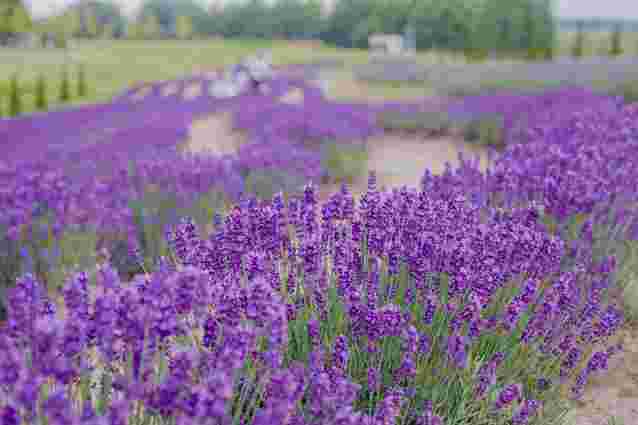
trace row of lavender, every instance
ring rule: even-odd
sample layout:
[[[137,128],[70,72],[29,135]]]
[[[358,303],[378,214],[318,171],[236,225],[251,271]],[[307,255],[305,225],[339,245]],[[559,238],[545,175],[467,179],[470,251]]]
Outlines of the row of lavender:
[[[0,179],[2,184],[0,226],[14,242],[25,237],[21,233],[33,234],[32,225],[51,225],[54,234],[35,239],[58,239],[63,229],[98,230],[103,234],[128,233],[132,240],[141,235],[131,232],[135,225],[135,212],[130,202],[145,199],[148,186],[157,187],[177,205],[216,204],[205,207],[207,211],[219,208],[219,199],[236,200],[244,188],[244,179],[250,171],[264,169],[285,170],[286,174],[298,175],[300,181],[317,180],[326,173],[320,150],[301,146],[300,139],[362,139],[376,132],[373,110],[365,105],[336,104],[325,101],[318,90],[298,80],[283,78],[272,81],[270,95],[247,93],[232,99],[216,99],[210,95],[210,80],[200,76],[173,82],[153,84],[150,94],[140,100],[134,100],[134,88],[117,97],[110,103],[16,119],[0,121],[0,144],[5,160],[0,163]],[[233,157],[213,158],[177,154],[180,143],[187,138],[189,125],[195,118],[223,110],[235,111],[235,125],[249,133],[252,140]],[[280,96],[296,85],[306,92],[303,105],[288,105],[277,102]],[[44,247],[30,246],[30,256],[39,258],[41,248],[46,249],[45,257],[59,244],[44,240]],[[194,84],[202,85],[200,95],[190,100],[182,96],[186,88]],[[146,220],[163,222],[168,219],[157,217],[158,211],[142,211]],[[163,96],[164,86],[177,83],[178,91],[170,96]],[[405,108],[405,105],[389,104],[387,108]],[[200,219],[210,221],[210,213]],[[39,268],[48,268],[46,260]],[[5,250],[16,251],[6,245]]]
[[[127,284],[120,283],[114,270],[105,265],[96,276],[100,294],[93,300],[88,291],[88,275],[80,274],[67,282],[63,292],[67,317],[58,316],[33,278],[26,275],[11,294],[9,332],[3,336],[5,382],[11,402],[3,411],[8,420],[48,417],[49,423],[127,423],[133,416],[145,420],[173,418],[179,423],[337,424],[441,423],[441,415],[450,423],[555,423],[565,408],[560,397],[567,388],[577,397],[590,374],[604,368],[617,346],[585,356],[595,344],[607,341],[621,324],[620,311],[603,296],[611,283],[613,261],[587,265],[580,270],[563,266],[567,256],[562,241],[544,230],[534,209],[522,209],[512,214],[484,211],[465,202],[443,179],[435,178],[419,191],[376,192],[374,180],[358,206],[346,190],[334,195],[320,210],[310,186],[301,200],[285,204],[280,196],[267,203],[243,202],[205,239],[199,238],[194,224],[186,221],[170,236],[178,266],[165,261],[151,274]],[[92,368],[109,371],[92,400],[89,378]],[[39,406],[30,395],[46,385],[48,390]]]
[[[170,233],[171,254],[151,272],[123,284],[109,265],[92,274],[79,274],[66,283],[63,293],[66,315],[57,315],[34,279],[26,275],[11,292],[8,332],[3,335],[3,383],[7,389],[2,418],[11,422],[47,417],[48,423],[126,423],[169,420],[181,423],[332,424],[448,423],[453,424],[559,424],[566,395],[579,396],[589,375],[606,367],[607,359],[621,348],[612,344],[592,352],[596,345],[607,342],[623,321],[612,290],[618,285],[615,242],[628,238],[636,195],[635,142],[637,109],[590,96],[568,106],[554,106],[553,113],[572,117],[553,126],[550,121],[531,122],[530,141],[512,144],[485,175],[470,160],[438,177],[425,174],[421,189],[378,193],[373,177],[363,198],[358,203],[344,189],[324,205],[317,205],[312,187],[307,188],[302,199],[286,202],[279,196],[268,202],[242,200],[226,218],[215,216],[213,233],[204,238],[193,223],[186,222]],[[146,179],[157,170],[141,165],[136,179],[124,172],[118,178],[123,188]],[[102,371],[100,391],[90,391],[90,375],[92,368]],[[546,109],[549,100],[567,95],[561,91],[529,102]],[[287,109],[275,109],[270,121],[284,120]],[[89,279],[102,288],[97,296],[87,293]],[[103,197],[127,196],[105,190]],[[532,200],[545,208],[525,206]]]

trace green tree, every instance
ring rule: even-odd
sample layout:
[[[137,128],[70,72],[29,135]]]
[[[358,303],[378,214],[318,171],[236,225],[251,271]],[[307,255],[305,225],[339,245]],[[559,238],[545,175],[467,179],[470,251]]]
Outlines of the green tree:
[[[9,94],[9,115],[14,117],[20,115],[22,112],[22,102],[17,72],[12,77],[10,81]]]
[[[148,15],[143,18],[142,31],[144,38],[151,39],[155,39],[159,37],[161,33],[161,29],[158,17],[154,15]]]
[[[622,44],[622,37],[623,31],[622,24],[618,23],[614,25],[614,28],[611,34],[611,45],[609,55],[613,57],[619,56],[623,53]]]
[[[576,36],[572,50],[572,56],[575,58],[582,58],[584,54],[585,35],[584,30],[584,23],[581,19],[577,24]]]
[[[101,37],[105,39],[113,39],[115,36],[115,30],[114,25],[110,23],[107,23],[101,26]]]
[[[176,34],[177,38],[183,40],[191,38],[193,34],[192,19],[188,16],[179,15],[176,19]]]
[[[64,16],[65,20],[65,25],[67,33],[71,36],[77,36],[81,33],[82,27],[81,13],[75,8],[74,8],[67,11]]]
[[[78,64],[78,73],[77,82],[78,86],[77,88],[78,96],[81,97],[85,97],[87,94],[87,86],[85,69],[84,65],[80,64],[79,66]]]
[[[0,45],[6,46],[15,35],[19,33],[29,31],[32,27],[32,22],[27,10],[24,6],[22,0],[0,0]]]
[[[48,104],[47,99],[47,91],[46,80],[43,74],[40,74],[37,79],[35,91],[35,108],[42,111],[47,109]]]
[[[85,34],[91,38],[97,37],[98,33],[98,25],[97,18],[92,11],[88,10],[85,16]]]
[[[129,39],[133,40],[142,38],[142,29],[140,24],[135,22],[129,22],[127,26],[126,34],[126,38]]]
[[[197,0],[145,0],[140,10],[139,16],[147,16],[152,15],[157,17],[160,30],[161,33],[174,36],[176,32],[176,22],[178,16],[188,16],[191,20],[194,34],[205,33],[210,23],[210,19],[205,9],[201,6]],[[255,26],[260,26],[265,15],[257,15],[254,20],[245,23]]]
[[[71,99],[70,88],[69,74],[66,65],[63,69],[62,73],[60,89],[59,98],[60,103],[66,103]]]

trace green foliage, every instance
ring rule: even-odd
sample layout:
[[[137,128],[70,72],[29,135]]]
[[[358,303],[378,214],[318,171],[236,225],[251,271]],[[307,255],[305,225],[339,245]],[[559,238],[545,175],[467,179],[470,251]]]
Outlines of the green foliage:
[[[68,102],[71,98],[70,87],[69,74],[67,68],[65,67],[62,72],[61,83],[60,88],[59,99],[60,103],[64,103]]]
[[[9,94],[9,115],[14,117],[20,115],[22,112],[22,94],[20,90],[19,84],[18,77],[17,73],[12,76],[10,83]]]
[[[467,62],[473,63],[484,62],[488,57],[488,51],[485,49],[469,49],[469,48],[464,50],[464,55]]]
[[[90,37],[96,37],[98,34],[98,27],[97,18],[94,13],[90,12],[88,12],[85,17],[86,21],[85,22],[85,33]]]
[[[192,22],[191,17],[181,15],[176,18],[176,24],[175,22],[176,30],[176,35],[178,39],[184,40],[192,37],[193,33]]]
[[[552,61],[554,58],[554,48],[552,44],[544,49],[543,50],[543,59],[546,61]]]
[[[447,115],[443,112],[437,111],[431,111],[427,112],[421,112],[409,114],[393,112],[387,112],[379,114],[378,121],[381,127],[387,130],[422,131],[435,135],[441,135],[447,132],[451,126],[451,122]]]
[[[463,134],[466,141],[471,143],[473,142],[485,146],[500,148],[504,147],[505,141],[503,137],[502,124],[502,120],[496,117],[485,117],[479,119],[471,120],[463,126]]]
[[[132,22],[131,22],[127,24],[126,34],[126,38],[129,39],[134,40],[143,38],[142,37],[142,28],[140,24]]]
[[[47,98],[47,89],[45,76],[42,74],[40,74],[36,82],[35,95],[35,108],[41,111],[46,110],[48,105]]]
[[[158,39],[161,33],[161,29],[159,19],[156,15],[148,15],[144,17],[142,25],[142,33],[144,38],[151,39]]]
[[[167,0],[145,0],[142,5],[139,14],[140,17],[144,17],[153,16],[157,18],[157,34],[161,33],[172,35],[176,35],[177,30],[176,25],[179,16],[186,17],[190,20],[193,33],[205,33],[207,25],[212,24],[212,20],[207,14],[205,9],[201,6],[201,2],[194,0],[181,0],[177,1]],[[256,26],[261,25],[260,20],[264,17],[257,15],[254,19],[250,20],[245,24]]]
[[[22,3],[22,1],[16,0],[4,0],[0,2],[0,45],[7,45],[12,37],[17,34],[30,31],[33,25],[31,19],[27,10]]]
[[[638,80],[630,81],[620,84],[620,95],[624,97],[625,102],[629,104],[638,102]]]
[[[81,31],[82,27],[81,16],[78,10],[74,9],[68,11],[64,16],[66,29],[68,33],[72,36],[78,35]]]
[[[366,144],[362,143],[348,142],[325,141],[322,145],[322,166],[328,170],[328,177],[331,181],[339,183],[351,183],[362,176],[366,174],[367,163],[368,157]]]
[[[609,55],[613,57],[619,56],[623,53],[622,44],[622,37],[623,33],[621,24],[616,24],[613,31],[611,35],[611,39]]]
[[[63,31],[59,31],[55,33],[54,43],[56,48],[65,48],[67,47],[68,39],[66,33]]]
[[[301,193],[301,192],[306,181],[304,177],[291,172],[280,170],[273,168],[250,169],[245,178],[245,189],[247,193],[252,194],[261,199],[271,199],[274,195],[280,191],[288,195]]]
[[[585,35],[584,29],[584,25],[582,21],[579,21],[577,29],[576,40],[575,38],[574,44],[572,48],[572,56],[575,58],[579,58],[583,57],[584,53]]]
[[[78,67],[78,77],[77,82],[78,86],[77,89],[78,93],[78,97],[86,97],[87,93],[87,85],[86,78],[85,69],[84,65],[80,64]]]

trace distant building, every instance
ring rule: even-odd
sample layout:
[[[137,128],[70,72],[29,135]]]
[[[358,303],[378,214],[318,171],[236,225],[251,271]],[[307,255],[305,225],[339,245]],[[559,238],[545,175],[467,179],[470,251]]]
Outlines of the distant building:
[[[371,54],[379,54],[383,55],[387,54],[392,55],[398,55],[404,53],[404,37],[399,34],[388,34],[377,33],[369,35],[368,43]]]

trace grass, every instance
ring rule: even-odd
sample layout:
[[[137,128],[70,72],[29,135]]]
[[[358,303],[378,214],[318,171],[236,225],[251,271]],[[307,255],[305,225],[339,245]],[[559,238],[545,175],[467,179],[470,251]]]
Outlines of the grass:
[[[611,31],[602,31],[598,32],[585,32],[584,56],[606,56],[610,50]],[[562,55],[570,55],[576,36],[576,31],[560,31],[558,35],[557,54]],[[621,46],[625,54],[638,56],[638,32],[625,32],[622,37],[621,42]]]
[[[229,65],[261,48],[271,49],[274,64],[302,63],[325,58],[342,59],[347,66],[366,63],[370,59],[366,49],[343,49],[326,45],[313,48],[296,46],[286,41],[250,40],[225,40],[213,39],[183,41],[174,40],[154,41],[108,40],[78,41],[77,46],[67,54],[62,50],[37,48],[25,49],[0,48],[0,82],[5,81],[15,72],[19,72],[22,85],[32,86],[39,73],[53,77],[48,80],[48,97],[51,107],[55,107],[59,93],[60,73],[64,63],[72,65],[71,85],[74,95],[77,89],[77,69],[74,65],[81,63],[85,65],[89,91],[86,98],[73,98],[69,105],[78,105],[107,101],[113,96],[134,83],[173,79],[207,68],[215,68]],[[431,84],[407,83],[382,83],[363,83],[372,97],[385,97],[404,98],[415,97],[415,90],[422,89],[425,96],[435,94]],[[464,63],[463,57],[457,53],[442,51],[422,51],[414,57],[419,64]],[[629,32],[623,40],[627,53],[638,53],[638,36]],[[562,32],[559,36],[559,55],[568,53],[571,34]],[[536,82],[513,81],[492,83],[502,86],[545,86]],[[34,112],[34,95],[28,94],[24,102],[24,113]],[[349,79],[352,75],[336,73],[333,78]],[[596,39],[602,44],[605,39],[602,34],[595,34]],[[599,47],[590,47],[586,54],[594,54]],[[6,100],[2,98],[4,108]]]
[[[205,68],[215,68],[229,65],[261,48],[272,49],[274,64],[300,63],[327,57],[338,57],[350,63],[361,63],[367,61],[367,52],[363,50],[349,50],[326,47],[315,49],[295,47],[284,41],[214,40],[176,41],[160,41],[97,40],[80,42],[67,57],[62,50],[42,49],[0,49],[0,81],[5,81],[15,72],[19,73],[21,80],[27,84],[32,84],[40,73],[58,76],[65,62],[72,65],[81,63],[85,65],[89,92],[86,99],[75,99],[73,104],[91,103],[108,101],[111,97],[136,82],[146,82],[179,78]],[[54,79],[49,82],[49,98],[53,106],[59,91],[59,82]],[[25,112],[33,111],[33,101],[26,100],[25,105]],[[71,81],[73,89],[77,87],[76,74]]]

